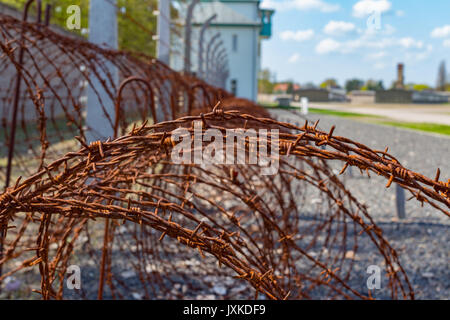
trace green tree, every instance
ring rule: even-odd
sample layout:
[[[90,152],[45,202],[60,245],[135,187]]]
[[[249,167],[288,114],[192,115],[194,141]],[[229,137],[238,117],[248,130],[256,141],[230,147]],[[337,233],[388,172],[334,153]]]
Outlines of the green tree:
[[[67,13],[67,8],[71,5],[76,5],[80,6],[81,12],[81,30],[72,30],[70,31],[85,37],[86,33],[84,31],[82,34],[82,30],[86,30],[88,27],[89,5],[89,0],[73,0],[69,1],[59,0],[42,0],[43,8],[43,12],[46,5],[49,4],[52,6],[51,14],[51,18],[50,22],[63,28],[66,29],[66,21],[69,16]],[[29,0],[0,0],[0,2],[4,3],[13,7],[22,12],[25,4]],[[33,4],[30,9],[30,16],[36,16],[36,5]]]
[[[157,19],[152,12],[157,9],[157,0],[117,0],[118,15],[119,35],[119,49],[143,53],[149,55],[154,56],[156,52],[156,43],[151,37],[156,34]],[[43,8],[47,4],[51,4],[52,8],[51,23],[66,29],[66,22],[68,17],[67,8],[71,5],[78,5],[81,9],[81,30],[74,30],[72,31],[83,37],[88,37],[89,7],[90,0],[42,0]],[[0,0],[0,2],[5,3],[16,8],[21,11],[28,0]],[[177,16],[176,11],[173,7],[171,14],[172,18]],[[35,4],[31,9],[31,14],[35,16]]]
[[[361,90],[365,90],[376,91],[384,90],[384,86],[382,81],[378,81],[370,79],[368,80],[367,80],[365,85],[361,88]]]
[[[273,91],[275,83],[273,81],[272,83],[273,75],[269,69],[264,69],[260,71],[258,79],[258,92],[261,93],[271,94]]]
[[[284,83],[287,83],[288,86],[286,92],[288,94],[292,94],[294,90],[294,81],[292,80],[288,80]]]
[[[350,79],[352,80],[347,80],[346,85],[345,83],[345,88],[347,92],[353,91],[356,90],[361,90],[361,89],[364,85],[364,81],[359,79]]]
[[[339,87],[339,86],[336,79],[331,78],[326,80],[320,84],[320,88],[324,89],[329,88],[335,88]]]
[[[312,82],[308,82],[304,84],[303,83],[302,88],[307,89],[315,89],[318,87]]]
[[[413,90],[418,91],[430,90],[432,89],[429,85],[425,84],[414,84],[412,87]]]

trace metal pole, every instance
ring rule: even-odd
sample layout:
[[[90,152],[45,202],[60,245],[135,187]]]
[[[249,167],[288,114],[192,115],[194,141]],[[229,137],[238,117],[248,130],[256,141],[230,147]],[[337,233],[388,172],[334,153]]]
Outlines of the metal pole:
[[[22,77],[22,73],[19,69],[16,80],[15,94],[12,113],[10,138],[8,146],[8,153],[7,166],[5,188],[5,192],[9,188],[12,172],[12,164],[15,146],[16,131],[17,123],[17,118],[18,106],[20,98]],[[4,242],[7,232],[7,220],[5,226],[0,226],[0,260],[3,258]],[[23,66],[24,52],[24,34],[22,30],[21,37],[21,46],[19,52],[19,58],[18,62],[21,67]],[[32,3],[35,1],[33,0],[28,0],[24,8],[22,20],[26,22],[28,18],[28,12]],[[41,0],[37,0],[37,6],[38,10],[37,15],[37,22],[40,23],[41,15]],[[0,277],[2,274],[2,265],[0,265]],[[1,293],[1,286],[0,291]]]
[[[227,67],[224,73],[223,82],[223,89],[227,89],[226,88],[227,79],[229,78],[229,71],[228,67]],[[227,64],[228,66],[228,63]]]
[[[199,43],[198,63],[198,76],[199,78],[203,78],[203,49],[204,35],[206,30],[210,25],[210,23],[218,16],[215,14],[209,18],[203,25],[200,32]]]
[[[400,185],[396,184],[396,202],[397,214],[399,219],[404,219],[406,218],[405,205],[405,191]]]
[[[153,119],[156,119],[155,100],[153,89],[150,83],[145,79],[137,76],[133,76],[124,80],[120,85],[116,99],[115,112],[114,137],[114,139],[118,138],[119,134],[119,130],[121,110],[121,106],[122,94],[124,89],[129,83],[134,82],[138,82],[143,83],[148,91],[150,100],[150,107]]]
[[[185,26],[185,48],[184,57],[185,59],[184,64],[185,62],[184,70],[186,73],[190,73],[191,69],[191,40],[192,28],[191,23],[192,21],[193,11],[195,7],[199,2],[201,0],[192,0],[192,1],[188,7],[187,12]]]
[[[218,51],[223,44],[223,43],[222,39],[213,49],[211,55],[211,60],[210,58],[211,64],[211,68],[210,81],[213,82],[215,81],[216,73],[215,75],[216,70],[217,56],[221,51]]]
[[[226,50],[224,47],[218,54],[216,60],[216,64],[218,64],[218,66],[221,62],[222,63],[226,56],[227,55]]]
[[[228,63],[228,59],[226,55],[221,61],[220,64],[219,81],[219,86],[224,89],[225,89],[226,81],[226,75]]]
[[[50,23],[51,14],[51,10],[52,6],[49,4],[46,5],[45,16],[45,20],[44,24],[48,27]]]
[[[15,97],[13,106],[13,110],[11,122],[11,130],[10,139],[8,147],[8,156],[7,167],[6,178],[5,191],[9,186],[11,177],[12,165],[12,160],[14,152],[17,121],[17,113],[20,96],[22,77],[21,71],[18,71],[16,82],[15,93]],[[25,5],[23,16],[23,21],[27,22],[28,16],[28,12],[30,7],[34,0],[29,0]],[[19,52],[19,60],[18,62],[21,67],[23,64],[24,54],[23,45],[22,45]],[[41,2],[42,1],[38,0],[38,10],[41,8]],[[22,32],[21,39],[21,44],[23,44],[24,36]],[[38,23],[41,15],[38,11]]]
[[[157,32],[158,36],[157,47],[157,56],[158,60],[168,65],[170,64],[170,0],[159,0],[158,11],[159,11],[158,16],[158,21]]]
[[[216,62],[217,67],[217,72],[216,70],[217,77],[216,75],[217,81],[217,86],[221,86],[221,79],[223,68],[224,70],[224,66],[226,55],[226,50],[224,49],[218,54],[217,59],[217,64]]]
[[[205,80],[208,81],[210,69],[211,49],[216,40],[220,37],[220,33],[216,33],[211,39],[209,43],[208,43],[206,55],[206,73]]]
[[[220,81],[219,86],[224,89],[225,89],[226,84],[227,72],[228,61],[225,57],[225,59],[223,59],[220,66],[219,79]]]

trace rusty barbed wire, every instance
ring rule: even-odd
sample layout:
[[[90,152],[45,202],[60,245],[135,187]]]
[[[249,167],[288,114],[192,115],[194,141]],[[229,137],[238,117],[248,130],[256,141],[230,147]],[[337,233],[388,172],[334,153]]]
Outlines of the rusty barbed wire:
[[[414,293],[398,256],[368,212],[367,208],[354,197],[328,165],[332,159],[343,163],[341,174],[350,166],[357,167],[365,174],[373,173],[386,178],[388,188],[395,182],[410,191],[414,198],[450,216],[450,182],[440,181],[440,170],[433,179],[407,169],[386,150],[375,150],[352,140],[334,135],[334,127],[328,132],[318,130],[318,123],[297,126],[276,120],[264,109],[247,100],[236,98],[191,76],[178,74],[153,58],[99,48],[81,40],[5,16],[0,16],[0,73],[7,83],[1,81],[2,127],[0,135],[7,147],[11,137],[9,118],[15,92],[11,80],[20,72],[25,90],[20,94],[19,125],[12,172],[15,183],[0,195],[0,226],[7,228],[4,254],[0,261],[5,270],[0,279],[34,268],[39,269],[40,289],[36,291],[45,299],[63,299],[68,295],[63,286],[68,267],[75,258],[84,264],[91,260],[100,267],[97,293],[100,298],[107,289],[112,298],[124,298],[130,290],[116,266],[125,257],[138,276],[140,288],[146,298],[155,298],[160,290],[173,297],[169,275],[181,273],[173,258],[186,259],[195,252],[208,263],[195,265],[204,275],[231,274],[253,288],[246,297],[257,298],[260,293],[271,299],[343,298],[371,299],[371,292],[363,292],[351,279],[355,261],[345,256],[349,248],[356,255],[361,242],[366,243],[384,263],[391,298],[413,299]],[[259,165],[174,163],[170,155],[177,143],[171,138],[175,130],[184,127],[193,138],[195,122],[202,123],[201,139],[211,127],[222,133],[225,142],[228,129],[279,129],[279,137],[256,138],[256,144],[265,143],[271,150],[276,140],[281,154],[278,173],[273,176],[263,176]],[[84,117],[86,89],[91,83],[96,78],[115,104],[117,112],[113,116],[99,103],[117,137],[104,141],[86,142]],[[109,62],[120,70],[121,86],[117,88],[106,68]],[[236,149],[249,153],[252,147],[250,139]],[[16,54],[20,48],[25,52],[24,62],[20,64]],[[203,143],[196,149],[192,146],[190,152],[204,151],[208,145]],[[313,196],[320,200],[312,207],[307,199]],[[99,70],[109,75],[105,81]],[[163,116],[158,120],[158,108]]]

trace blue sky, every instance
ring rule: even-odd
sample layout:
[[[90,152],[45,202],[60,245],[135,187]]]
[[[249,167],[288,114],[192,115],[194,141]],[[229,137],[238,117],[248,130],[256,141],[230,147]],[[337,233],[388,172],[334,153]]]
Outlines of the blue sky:
[[[272,8],[276,10],[273,20],[273,34],[271,39],[263,41],[262,60],[262,67],[267,68],[276,73],[278,81],[290,79],[300,83],[313,82],[317,84],[327,78],[336,78],[342,86],[347,79],[353,78],[383,80],[385,86],[390,86],[396,76],[396,66],[398,62],[404,62],[406,82],[425,83],[434,86],[437,78],[438,66],[443,59],[447,62],[447,71],[450,71],[450,0],[444,0],[262,0],[261,7]]]

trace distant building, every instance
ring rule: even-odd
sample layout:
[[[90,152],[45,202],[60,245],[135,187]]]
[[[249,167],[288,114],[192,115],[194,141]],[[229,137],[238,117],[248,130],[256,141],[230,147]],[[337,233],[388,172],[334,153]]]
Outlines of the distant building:
[[[395,89],[402,90],[400,89],[405,89],[405,85],[404,69],[404,65],[403,63],[399,63],[397,66],[397,80],[394,85]]]
[[[413,102],[412,95],[413,97],[413,93],[414,92],[405,90],[397,89],[394,89],[390,90],[385,90],[377,91],[375,97],[375,102],[378,103],[392,103],[405,104],[409,104]]]
[[[337,102],[343,102],[347,101],[347,96],[346,98],[345,90],[339,89],[333,89],[304,89],[294,90],[293,95],[293,100],[297,102],[301,101],[301,98],[305,97],[311,102],[328,102],[332,101]]]
[[[375,98],[376,92],[371,90],[355,90],[350,92],[348,96],[351,101],[351,103],[356,104],[374,104],[375,102]]]
[[[376,103],[391,103],[406,104],[419,103],[428,104],[441,103],[445,103],[449,102],[449,96],[435,91],[418,91],[396,90],[389,90],[385,91],[376,91]]]
[[[295,90],[293,93],[293,101],[300,102],[303,97],[307,98],[311,102],[328,102],[329,100],[329,94],[328,90],[324,89],[301,89],[299,90]]]
[[[449,96],[441,93],[442,92],[430,91],[414,91],[412,97],[413,103],[431,103],[429,104],[438,103],[445,103],[449,102]]]
[[[193,10],[192,29],[192,49],[191,58],[192,66],[191,71],[211,84],[221,86],[237,96],[256,101],[257,97],[257,76],[260,70],[261,52],[261,40],[271,38],[273,10],[260,9],[260,0],[222,0],[218,1],[208,0],[202,0]],[[209,37],[205,37],[203,48],[204,65],[200,68],[198,64],[200,30],[206,20],[215,14],[218,15],[211,23],[208,29]],[[212,83],[210,68],[220,63],[226,63],[227,74],[222,83]],[[207,48],[212,36],[220,32],[220,40],[216,44],[222,41],[222,45],[218,51],[207,56]],[[172,54],[171,59],[171,67],[176,70],[182,71],[184,63],[182,54]],[[180,49],[184,48],[184,43],[178,43]],[[203,74],[198,73],[199,69],[203,69]],[[213,60],[220,56],[221,61]]]
[[[438,92],[438,94],[447,98],[447,102],[450,102],[450,92],[448,91],[446,92]]]
[[[335,88],[331,87],[329,88],[328,89],[329,95],[329,99],[330,101],[339,102],[344,102],[348,101],[348,99],[346,95],[346,90],[341,88]]]
[[[289,89],[289,83],[277,83],[279,84],[275,84],[273,91],[274,94],[284,94],[288,93]],[[300,89],[300,85],[296,84],[293,84],[292,87],[293,91],[298,90]]]
[[[406,90],[404,84],[405,80],[404,73],[404,66],[401,62],[397,67],[397,80],[394,85],[394,89],[390,90],[385,90],[377,91],[375,95],[375,103],[390,103],[403,104],[422,103],[426,104],[439,103],[445,103],[449,102],[449,96],[437,91],[429,90],[420,91],[412,90]]]

